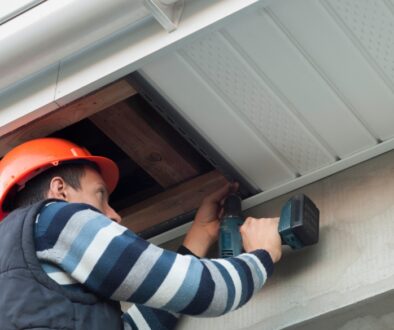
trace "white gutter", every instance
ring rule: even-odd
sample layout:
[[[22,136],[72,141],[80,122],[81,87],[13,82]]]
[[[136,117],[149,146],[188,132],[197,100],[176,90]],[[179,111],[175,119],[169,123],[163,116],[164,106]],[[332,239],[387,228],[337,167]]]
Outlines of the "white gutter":
[[[186,41],[210,30],[218,28],[248,8],[252,8],[256,5],[266,6],[273,0],[186,0],[184,6],[181,21],[177,29],[169,34],[152,18],[165,13],[150,13],[142,0],[49,0],[0,27],[0,135],[3,135],[35,119],[124,76],[138,69],[151,60],[181,46]],[[171,5],[175,7],[178,3],[172,4],[172,0],[144,0],[154,2],[161,7]],[[175,9],[172,14],[178,14]]]
[[[3,2],[1,7],[0,8],[0,24],[3,24],[8,21],[39,4],[47,0],[14,0],[13,2],[9,1],[5,3]]]
[[[163,26],[169,32],[175,30],[179,21],[183,6],[183,0],[69,0],[51,0],[40,4],[0,26],[0,81],[0,90],[72,54],[96,43],[112,34],[137,23],[141,20],[153,15]],[[31,7],[22,7],[15,11],[11,12],[9,16],[13,16]],[[36,5],[42,1],[29,2],[29,6]]]
[[[150,15],[142,0],[135,1],[125,0],[60,0],[47,1],[2,25],[0,29],[0,90],[78,51],[117,31]]]

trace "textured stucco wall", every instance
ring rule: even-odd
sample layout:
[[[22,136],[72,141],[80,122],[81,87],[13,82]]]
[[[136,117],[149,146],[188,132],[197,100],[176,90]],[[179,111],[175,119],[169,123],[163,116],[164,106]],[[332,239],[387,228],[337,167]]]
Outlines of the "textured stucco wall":
[[[262,290],[249,303],[239,310],[219,318],[207,319],[183,317],[178,329],[280,329],[288,327],[296,329],[389,329],[394,322],[392,311],[380,307],[391,305],[394,299],[390,292],[394,286],[394,151],[385,154],[280,197],[251,209],[246,213],[258,217],[278,216],[281,205],[294,193],[303,192],[314,200],[321,212],[321,237],[318,245],[297,252],[285,250],[282,260],[276,267],[274,275]],[[371,301],[377,308],[370,312]]]

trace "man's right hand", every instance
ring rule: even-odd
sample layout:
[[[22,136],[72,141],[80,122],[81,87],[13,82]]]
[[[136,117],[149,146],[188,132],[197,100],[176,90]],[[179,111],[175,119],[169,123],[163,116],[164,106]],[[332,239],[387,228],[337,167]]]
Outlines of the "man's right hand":
[[[263,249],[267,251],[270,255],[274,263],[280,260],[282,253],[281,243],[281,239],[278,230],[279,218],[262,218],[258,219],[250,217],[248,217],[240,228],[240,232],[242,237],[244,249],[247,253],[259,249]]]

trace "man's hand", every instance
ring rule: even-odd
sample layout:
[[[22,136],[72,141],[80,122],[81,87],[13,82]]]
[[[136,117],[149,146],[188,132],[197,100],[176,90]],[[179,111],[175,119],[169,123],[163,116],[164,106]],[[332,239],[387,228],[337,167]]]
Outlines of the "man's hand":
[[[281,257],[282,253],[281,243],[281,239],[278,230],[279,218],[263,218],[259,219],[248,217],[240,228],[240,232],[242,237],[243,243],[244,248],[246,252],[250,252],[259,249],[263,249],[267,251],[270,255],[274,263],[278,261]]]
[[[222,204],[224,200],[229,194],[235,192],[238,188],[237,182],[232,184],[228,184],[204,198],[200,207],[198,210],[192,226],[186,236],[183,245],[196,255],[200,257],[204,257],[213,243],[217,241],[219,233],[219,229],[220,225],[219,220],[220,214],[222,210]]]

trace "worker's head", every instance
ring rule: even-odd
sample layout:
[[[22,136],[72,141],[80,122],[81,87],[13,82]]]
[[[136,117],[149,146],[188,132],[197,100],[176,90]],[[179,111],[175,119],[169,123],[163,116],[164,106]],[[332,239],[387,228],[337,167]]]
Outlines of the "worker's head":
[[[16,147],[6,154],[0,162],[0,222],[7,213],[16,208],[29,205],[48,198],[54,198],[72,202],[86,203],[95,207],[114,220],[120,222],[120,217],[108,204],[109,194],[115,189],[119,176],[119,172],[115,163],[106,157],[93,156],[85,149],[65,140],[53,138],[44,138],[26,142]]]

